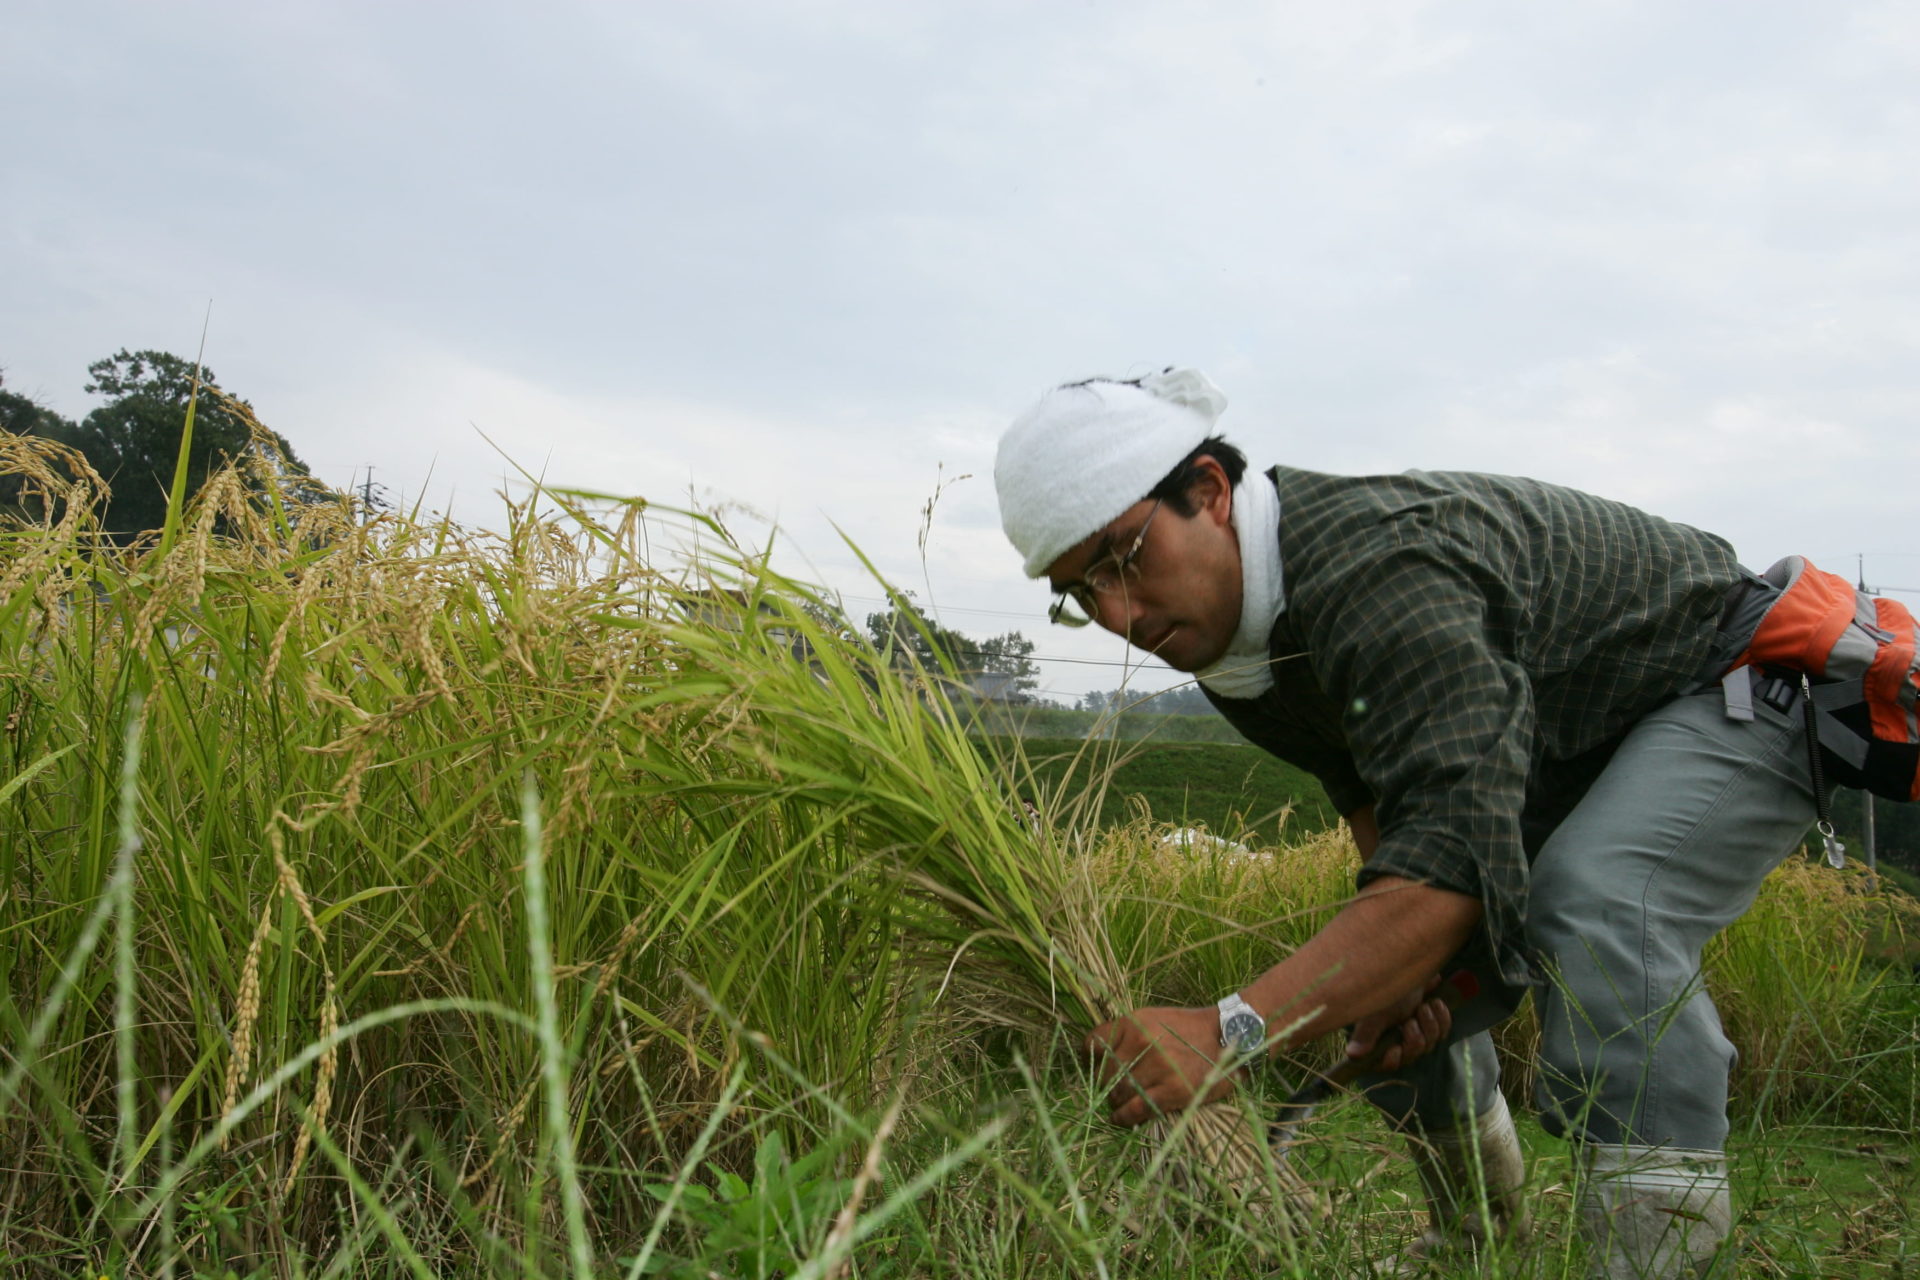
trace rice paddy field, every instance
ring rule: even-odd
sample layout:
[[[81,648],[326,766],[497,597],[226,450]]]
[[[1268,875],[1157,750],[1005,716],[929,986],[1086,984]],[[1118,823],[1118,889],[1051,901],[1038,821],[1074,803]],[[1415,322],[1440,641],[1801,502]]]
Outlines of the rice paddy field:
[[[34,491],[0,534],[0,1263],[19,1277],[1016,1277],[1363,1276],[1422,1226],[1409,1164],[1360,1101],[1323,1110],[1281,1171],[1262,1155],[1258,1120],[1326,1044],[1221,1104],[1133,1133],[1110,1128],[1076,1047],[1091,1024],[1143,1002],[1208,1003],[1296,947],[1348,894],[1356,857],[1337,830],[1230,857],[1168,846],[1151,816],[1102,821],[1122,742],[1029,762],[1018,740],[983,737],[910,658],[874,650],[816,590],[777,575],[711,517],[575,492],[501,503],[493,533],[401,513],[374,516],[229,471],[141,545],[111,547],[89,523],[100,481],[55,445],[0,436],[0,464]],[[1734,1085],[1740,1275],[1908,1275],[1920,1267],[1919,1082],[1910,900],[1794,860],[1712,952],[1707,977],[1743,1056]],[[1538,1225],[1530,1239],[1459,1274],[1582,1275],[1567,1152],[1525,1123]],[[1526,1015],[1505,1027],[1509,1094],[1525,1106]]]

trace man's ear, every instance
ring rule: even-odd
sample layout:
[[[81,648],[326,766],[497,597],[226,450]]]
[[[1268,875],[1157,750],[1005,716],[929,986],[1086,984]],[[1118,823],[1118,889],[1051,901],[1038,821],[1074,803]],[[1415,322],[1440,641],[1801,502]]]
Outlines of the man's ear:
[[[1230,525],[1233,505],[1232,484],[1220,463],[1209,454],[1194,461],[1199,473],[1189,491],[1199,508],[1219,525]]]

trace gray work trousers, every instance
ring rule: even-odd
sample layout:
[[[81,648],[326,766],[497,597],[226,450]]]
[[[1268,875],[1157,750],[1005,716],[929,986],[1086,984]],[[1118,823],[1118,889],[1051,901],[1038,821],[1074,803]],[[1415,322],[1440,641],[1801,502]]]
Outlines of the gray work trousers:
[[[1701,951],[1709,939],[1751,907],[1762,879],[1804,838],[1814,816],[1802,711],[1797,702],[1782,711],[1755,697],[1752,721],[1729,719],[1721,689],[1715,687],[1660,707],[1631,729],[1586,793],[1546,839],[1532,865],[1525,930],[1547,973],[1533,992],[1543,1028],[1535,1096],[1543,1125],[1554,1134],[1604,1144],[1668,1145],[1695,1150],[1724,1150],[1728,1075],[1737,1057],[1701,980]],[[1445,1130],[1485,1111],[1497,1086],[1497,1062],[1489,1034],[1482,1030],[1425,1056],[1391,1079],[1364,1080],[1372,1100],[1399,1126]]]

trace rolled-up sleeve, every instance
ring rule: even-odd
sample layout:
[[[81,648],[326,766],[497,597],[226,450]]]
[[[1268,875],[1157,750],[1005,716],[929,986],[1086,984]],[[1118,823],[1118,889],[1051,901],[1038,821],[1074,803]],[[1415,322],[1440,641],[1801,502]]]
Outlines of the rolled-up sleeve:
[[[1517,985],[1528,978],[1529,958],[1522,931],[1528,875],[1520,822],[1535,730],[1531,684],[1512,650],[1514,606],[1498,573],[1456,543],[1439,542],[1411,531],[1390,537],[1342,576],[1339,596],[1320,603],[1307,642],[1316,680],[1339,704],[1342,724],[1357,771],[1376,800],[1380,845],[1359,875],[1361,885],[1386,875],[1422,882],[1480,899],[1502,978]]]

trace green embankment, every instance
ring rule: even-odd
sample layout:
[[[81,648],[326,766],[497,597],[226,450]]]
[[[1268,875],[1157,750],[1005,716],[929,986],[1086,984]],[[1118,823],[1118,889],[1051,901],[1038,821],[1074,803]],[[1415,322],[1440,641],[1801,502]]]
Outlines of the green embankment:
[[[1126,768],[1122,793],[1144,796],[1156,819],[1179,823],[1184,812],[1219,832],[1235,823],[1234,812],[1261,815],[1292,800],[1296,806],[1295,818],[1284,829],[1295,834],[1312,829],[1308,821],[1330,822],[1333,816],[1317,783],[1294,769],[1250,772],[1241,759],[1251,750],[1230,724],[1215,714],[1160,714],[1154,696],[1145,693],[1126,711],[1116,714],[1040,705],[1014,706],[986,703],[965,709],[973,732],[989,738],[1020,738],[1035,757],[1069,755],[1087,738],[1118,740],[1142,756]],[[1876,801],[1878,863],[1904,886],[1920,876],[1920,805]],[[1832,818],[1852,858],[1863,858],[1866,850],[1863,792],[1837,788],[1832,794]],[[1121,796],[1109,797],[1103,817],[1132,817]],[[1187,750],[1200,742],[1230,749],[1223,753]],[[1271,839],[1278,827],[1256,823],[1255,833]],[[1056,780],[1063,768],[1056,764],[1046,776]],[[1163,758],[1161,752],[1175,747],[1179,754]]]
[[[1224,720],[1207,716],[1131,716],[1107,721],[1120,727],[1115,741],[1090,743],[1076,736],[1022,735],[1021,745],[1037,776],[1040,795],[1054,793],[1071,770],[1079,778],[1096,771],[1072,763],[1081,751],[1099,752],[1095,764],[1118,758],[1100,815],[1104,822],[1126,821],[1138,815],[1136,804],[1143,801],[1154,820],[1182,825],[1199,825],[1218,835],[1257,844],[1280,843],[1332,825],[1337,816],[1315,778],[1243,742]],[[1920,897],[1920,858],[1914,835],[1920,808],[1881,801],[1877,806],[1880,827],[1879,862],[1882,873],[1898,887]],[[1863,856],[1861,792],[1844,790],[1834,793],[1834,818],[1851,857]],[[1028,715],[1053,718],[1079,734],[1096,720],[1090,713],[1042,707]]]
[[[968,713],[973,731],[990,737],[1016,736],[1029,739],[1082,739],[1092,737],[1128,740],[1149,739],[1160,742],[1208,742],[1237,745],[1245,742],[1227,721],[1214,714],[1166,714],[1154,712],[1155,701],[1144,696],[1135,709],[1117,714],[1048,706],[1011,706],[987,703],[969,708]]]
[[[1137,815],[1136,802],[1144,802],[1155,821],[1203,826],[1217,835],[1256,844],[1274,844],[1329,827],[1337,817],[1314,777],[1250,745],[1206,742],[1090,742],[1067,739],[1027,738],[1021,743],[1035,776],[1037,797],[1042,802],[1059,791],[1063,778],[1096,775],[1108,760],[1117,759],[1103,800],[1101,819],[1122,822]],[[1084,752],[1095,758],[1075,764]]]

